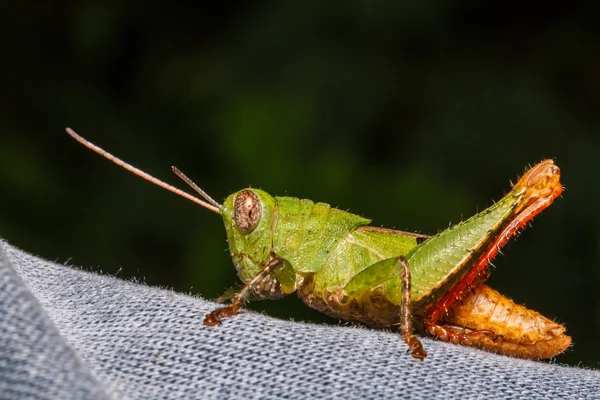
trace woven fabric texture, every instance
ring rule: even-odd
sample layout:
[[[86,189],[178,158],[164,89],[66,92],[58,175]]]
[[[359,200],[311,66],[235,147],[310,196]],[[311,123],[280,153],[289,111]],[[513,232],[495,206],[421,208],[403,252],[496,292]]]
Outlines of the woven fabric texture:
[[[427,339],[422,340],[430,355],[423,361],[418,361],[406,354],[406,347],[398,334],[359,327],[327,326],[279,320],[251,312],[244,312],[216,327],[203,326],[203,316],[217,305],[205,300],[92,273],[43,260],[0,241],[0,399],[210,399],[390,399],[395,398],[460,399],[521,399],[600,398],[600,372],[511,358]]]

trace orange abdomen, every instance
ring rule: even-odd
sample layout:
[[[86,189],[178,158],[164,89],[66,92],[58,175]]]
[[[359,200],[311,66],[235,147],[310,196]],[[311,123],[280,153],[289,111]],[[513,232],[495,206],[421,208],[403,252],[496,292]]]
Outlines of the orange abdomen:
[[[443,319],[443,323],[469,331],[490,331],[498,336],[494,339],[484,335],[473,340],[472,346],[499,353],[525,358],[541,359],[555,356],[563,352],[571,344],[571,338],[565,334],[565,327],[544,317],[539,313],[517,304],[485,285],[481,284],[471,292],[464,293],[462,302],[456,302]]]

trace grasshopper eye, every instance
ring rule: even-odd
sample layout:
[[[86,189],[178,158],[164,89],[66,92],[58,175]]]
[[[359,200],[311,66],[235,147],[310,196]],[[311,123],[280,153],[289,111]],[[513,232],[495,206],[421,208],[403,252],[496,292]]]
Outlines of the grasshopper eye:
[[[260,220],[262,209],[261,203],[256,193],[250,190],[243,190],[234,198],[234,214],[235,222],[239,231],[245,234],[252,232],[257,226]]]

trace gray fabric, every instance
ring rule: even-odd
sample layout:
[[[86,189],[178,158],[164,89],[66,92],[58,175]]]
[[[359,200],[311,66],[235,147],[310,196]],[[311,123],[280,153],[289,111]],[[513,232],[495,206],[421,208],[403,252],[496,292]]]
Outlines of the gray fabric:
[[[139,399],[226,398],[305,399],[316,398],[373,399],[394,398],[467,398],[524,399],[600,398],[600,372],[516,359],[427,339],[423,340],[429,355],[423,363],[411,358],[398,334],[361,328],[325,326],[279,320],[255,313],[245,312],[216,328],[202,325],[203,316],[217,305],[205,300],[82,271],[43,260],[0,241],[0,273],[0,397],[4,399],[132,398]]]

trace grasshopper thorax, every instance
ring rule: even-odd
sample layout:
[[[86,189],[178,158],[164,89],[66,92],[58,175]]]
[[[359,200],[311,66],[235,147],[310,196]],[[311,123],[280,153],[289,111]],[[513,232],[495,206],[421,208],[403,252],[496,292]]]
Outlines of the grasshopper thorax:
[[[243,282],[247,282],[261,270],[261,266],[266,264],[272,257],[273,230],[276,205],[275,199],[270,195],[262,190],[249,188],[242,190],[231,195],[224,201],[221,211],[225,226],[231,256],[239,276]]]

